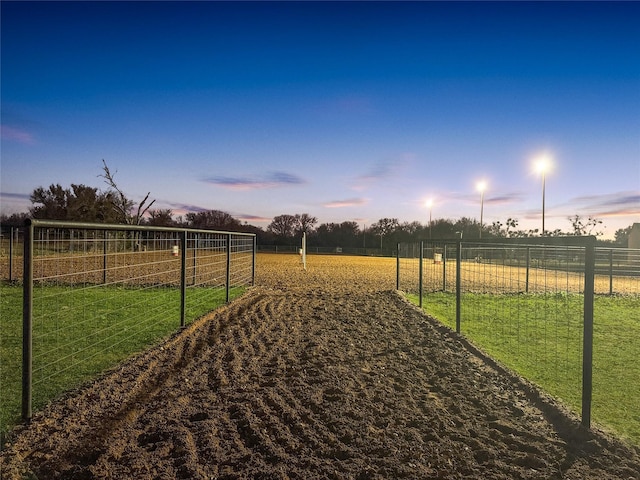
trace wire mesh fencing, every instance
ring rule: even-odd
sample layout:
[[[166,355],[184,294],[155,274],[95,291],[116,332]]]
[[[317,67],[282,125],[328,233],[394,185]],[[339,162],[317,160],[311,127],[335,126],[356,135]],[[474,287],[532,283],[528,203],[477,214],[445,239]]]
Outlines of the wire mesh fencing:
[[[11,225],[0,225],[0,280],[11,282],[16,281],[20,278],[22,254],[23,234],[23,228]]]
[[[39,407],[55,396],[148,346],[238,295],[255,281],[255,236],[251,234],[199,230],[43,222],[34,220],[25,230],[24,255],[15,272],[23,281],[3,282],[2,289],[1,381],[3,393],[1,427],[11,423],[22,409],[22,418],[29,419],[32,406]]]
[[[582,413],[584,423],[589,424],[592,412],[595,420],[640,444],[640,362],[640,345],[637,341],[640,331],[640,250],[594,248],[590,255],[588,239],[573,238],[562,239],[539,239],[534,242],[427,242],[398,245],[398,288],[433,316],[464,335],[490,355]]]
[[[398,266],[398,289],[414,295],[439,292],[455,292],[456,280],[456,266],[457,245],[456,240],[450,241],[437,241],[406,243],[400,243],[397,248]]]
[[[596,281],[595,287],[597,294],[622,295],[630,294],[637,295],[640,291],[640,250],[636,249],[608,248],[596,248],[596,259],[595,263]]]

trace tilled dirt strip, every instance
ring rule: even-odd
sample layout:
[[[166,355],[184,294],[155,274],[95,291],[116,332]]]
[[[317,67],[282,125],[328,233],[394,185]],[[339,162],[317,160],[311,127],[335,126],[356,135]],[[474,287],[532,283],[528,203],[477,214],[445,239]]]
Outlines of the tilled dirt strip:
[[[386,478],[579,479],[640,479],[640,458],[637,451],[598,433],[584,432],[573,420],[523,382],[482,360],[465,342],[422,314],[392,290],[363,289],[365,276],[353,269],[348,287],[322,279],[319,269],[301,275],[294,267],[271,286],[254,287],[247,296],[197,322],[166,343],[143,354],[83,390],[50,406],[14,437],[13,443],[2,453],[2,478],[21,478],[20,469],[29,468],[38,479],[134,478],[139,479],[329,478],[344,479]],[[319,282],[303,284],[315,277]]]

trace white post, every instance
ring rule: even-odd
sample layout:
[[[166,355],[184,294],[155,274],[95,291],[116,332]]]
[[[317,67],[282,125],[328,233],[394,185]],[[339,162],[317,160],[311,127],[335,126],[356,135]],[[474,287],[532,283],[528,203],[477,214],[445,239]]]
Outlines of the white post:
[[[301,251],[302,257],[302,261],[304,270],[306,270],[306,232],[303,232],[302,241],[302,247]]]

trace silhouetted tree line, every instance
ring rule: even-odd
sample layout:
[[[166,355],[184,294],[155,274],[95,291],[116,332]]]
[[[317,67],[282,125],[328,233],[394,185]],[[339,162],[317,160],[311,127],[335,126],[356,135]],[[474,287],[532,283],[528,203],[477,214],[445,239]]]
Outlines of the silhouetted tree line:
[[[4,225],[22,225],[26,217],[45,219],[98,223],[141,224],[153,226],[173,226],[216,230],[249,232],[257,234],[259,245],[298,245],[303,232],[307,233],[307,245],[311,247],[374,248],[392,250],[398,242],[408,242],[429,239],[462,239],[520,238],[540,235],[539,231],[518,229],[518,219],[508,218],[505,223],[498,221],[482,225],[475,219],[464,217],[457,220],[437,219],[424,225],[418,222],[401,222],[396,218],[382,218],[368,226],[351,221],[318,224],[317,218],[306,213],[298,214],[284,214],[274,217],[266,229],[243,223],[228,213],[220,210],[209,210],[189,213],[176,217],[171,209],[150,209],[155,200],[149,201],[150,192],[137,204],[122,192],[115,181],[114,174],[103,160],[103,172],[99,177],[103,178],[108,187],[105,191],[84,185],[72,184],[70,188],[64,188],[59,184],[35,188],[30,197],[32,205],[28,213],[1,215],[0,220]],[[572,229],[566,233],[558,229],[544,234],[548,236],[575,235],[602,235],[597,230],[602,221],[593,217],[584,218],[577,215],[568,218]],[[632,226],[615,231],[615,241],[605,242],[626,246]]]

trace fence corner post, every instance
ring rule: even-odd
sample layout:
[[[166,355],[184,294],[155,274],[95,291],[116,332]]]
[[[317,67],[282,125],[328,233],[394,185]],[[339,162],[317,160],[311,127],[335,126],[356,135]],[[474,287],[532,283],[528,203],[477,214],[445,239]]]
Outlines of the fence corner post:
[[[397,243],[396,256],[396,290],[400,290],[400,243]]]
[[[593,389],[592,379],[593,363],[593,336],[595,272],[595,251],[596,237],[586,237],[587,242],[585,246],[584,300],[583,317],[583,341],[582,378],[582,414],[581,423],[583,427],[590,428],[591,420],[592,388]]]
[[[180,326],[185,328],[186,320],[186,261],[187,239],[187,231],[183,229],[180,233],[180,246],[181,256],[180,279],[180,295],[181,299],[180,308]]]
[[[461,275],[462,253],[462,242],[460,239],[457,243],[456,256],[457,257],[456,262],[456,332],[459,333],[461,332]]]
[[[22,351],[22,417],[24,421],[30,421],[32,414],[32,367],[33,363],[32,348],[32,330],[33,308],[33,247],[34,227],[30,219],[25,222],[24,238],[23,269],[23,328]]]
[[[227,245],[226,252],[226,282],[225,280],[226,285],[225,290],[226,288],[226,303],[228,303],[230,299],[230,295],[231,263],[231,244],[232,238],[230,233],[226,233],[226,241]]]
[[[424,241],[420,240],[419,267],[419,307],[422,308],[423,306],[423,274],[424,252]]]

